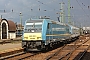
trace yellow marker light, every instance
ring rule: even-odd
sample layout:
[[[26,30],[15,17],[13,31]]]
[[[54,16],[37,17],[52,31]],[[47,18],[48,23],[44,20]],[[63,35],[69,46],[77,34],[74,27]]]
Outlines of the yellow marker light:
[[[41,39],[41,37],[37,37],[37,39]]]
[[[24,37],[24,39],[28,39],[28,37]]]

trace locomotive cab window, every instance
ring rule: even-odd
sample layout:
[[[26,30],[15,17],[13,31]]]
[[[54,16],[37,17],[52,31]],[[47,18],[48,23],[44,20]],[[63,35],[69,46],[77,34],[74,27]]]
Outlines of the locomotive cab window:
[[[37,32],[41,32],[42,30],[42,22],[35,22],[31,23],[26,23],[25,31],[23,32],[32,32],[30,33]]]

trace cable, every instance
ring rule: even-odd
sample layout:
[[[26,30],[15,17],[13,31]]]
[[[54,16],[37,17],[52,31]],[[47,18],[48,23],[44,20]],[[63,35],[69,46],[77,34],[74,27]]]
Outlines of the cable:
[[[74,13],[70,13],[71,17],[70,15],[70,20],[72,16],[73,17],[75,14]],[[68,12],[68,8],[66,4],[65,5],[65,6]],[[69,7],[70,9],[74,7],[70,7]],[[61,1],[64,2],[63,0]],[[67,17],[69,16],[64,16]],[[71,6],[71,4],[69,5]],[[71,20],[71,22],[72,22],[72,21]]]
[[[59,11],[59,10],[47,5],[47,4],[44,3],[38,0],[36,0],[37,2],[41,4],[46,6],[47,7],[51,8],[52,9],[55,11]],[[57,0],[54,0],[50,2],[56,1]],[[49,1],[48,3],[50,3]],[[45,9],[45,11],[46,11],[46,10]]]
[[[88,18],[90,18],[88,14],[87,16],[87,14],[81,6],[77,0],[76,0],[78,4],[82,9],[84,13],[85,13]]]

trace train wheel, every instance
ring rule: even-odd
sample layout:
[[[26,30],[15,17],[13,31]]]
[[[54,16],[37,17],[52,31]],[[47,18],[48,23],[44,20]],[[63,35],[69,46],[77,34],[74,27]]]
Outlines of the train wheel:
[[[50,43],[50,47],[53,48],[53,43]]]
[[[28,49],[24,48],[24,52],[28,51],[26,50]]]
[[[48,46],[49,45],[45,46],[45,49],[47,52],[49,47]]]
[[[24,48],[24,52],[27,53],[28,52],[28,48]]]

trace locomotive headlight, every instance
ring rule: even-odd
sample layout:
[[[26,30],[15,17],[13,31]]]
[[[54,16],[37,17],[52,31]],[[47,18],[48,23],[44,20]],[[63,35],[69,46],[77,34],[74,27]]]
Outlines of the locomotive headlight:
[[[24,39],[28,39],[28,37],[24,37]]]
[[[34,32],[34,30],[31,30],[31,32]]]
[[[41,37],[37,37],[37,39],[41,39]]]

